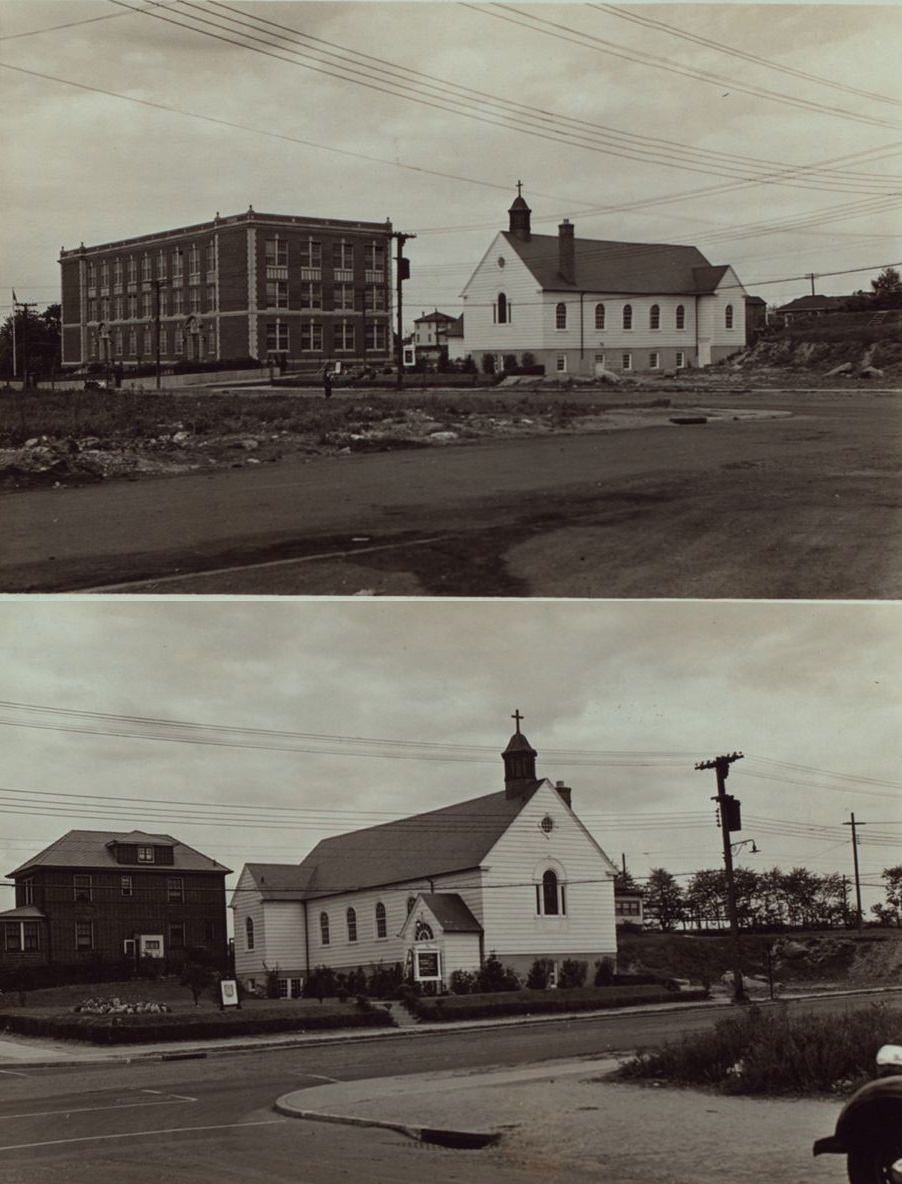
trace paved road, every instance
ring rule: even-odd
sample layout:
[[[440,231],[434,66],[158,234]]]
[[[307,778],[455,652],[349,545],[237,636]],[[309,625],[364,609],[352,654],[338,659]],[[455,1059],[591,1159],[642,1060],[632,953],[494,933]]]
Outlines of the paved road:
[[[277,466],[82,488],[17,492],[0,496],[0,591],[73,590],[178,574],[180,579],[142,589],[175,592],[340,594],[367,589],[402,594],[816,598],[892,598],[902,595],[902,518],[899,398],[891,393],[733,396],[732,405],[793,411],[791,418],[506,441],[402,453],[285,460]],[[729,407],[731,400],[722,396],[706,402]],[[184,576],[215,569],[216,576]]]
[[[426,1175],[436,1184],[467,1180],[472,1184],[534,1184],[539,1179],[572,1179],[571,1173],[531,1175],[528,1169],[482,1153],[428,1149],[393,1134],[284,1119],[270,1109],[279,1095],[332,1080],[351,1080],[439,1069],[523,1064],[571,1056],[597,1055],[657,1044],[683,1031],[709,1027],[721,1015],[701,1011],[575,1021],[332,1046],[308,1047],[194,1060],[46,1069],[18,1065],[0,1068],[0,1184],[212,1184],[254,1181],[270,1184],[336,1184],[340,1181],[414,1182]],[[803,1009],[836,1010],[842,1007],[834,1000],[795,1004]]]

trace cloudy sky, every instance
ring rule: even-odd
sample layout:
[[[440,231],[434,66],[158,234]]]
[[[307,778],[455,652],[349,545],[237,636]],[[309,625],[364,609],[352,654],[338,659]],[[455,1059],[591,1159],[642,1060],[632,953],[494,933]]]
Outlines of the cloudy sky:
[[[832,294],[867,286],[881,264],[898,261],[902,118],[898,47],[902,38],[902,5],[647,4],[638,6],[434,3],[305,3],[240,0],[202,4],[180,0],[0,0],[1,126],[4,165],[0,292],[43,304],[58,298],[58,251],[246,210],[383,220],[419,236],[408,246],[413,268],[406,304],[413,315],[436,305],[453,312],[461,287],[505,218],[520,177],[539,232],[549,233],[568,215],[582,237],[699,244],[712,262],[732,262],[748,288],[776,304],[808,292],[807,272],[817,272],[819,291]]]
[[[0,601],[0,741],[4,755],[0,855],[3,875],[70,828],[168,831],[236,870],[246,861],[297,862],[322,837],[503,789],[501,753],[513,728],[510,714],[519,707],[542,774],[572,785],[574,806],[610,855],[640,877],[657,865],[679,874],[720,864],[720,837],[713,814],[714,775],[693,770],[695,762],[740,749],[727,787],[743,801],[743,838],[754,838],[762,854],[740,853],[739,863],[758,869],[796,865],[851,874],[850,811],[862,822],[861,868],[865,884],[876,884],[881,868],[901,861],[902,817],[898,727],[902,694],[902,615],[897,605],[388,601],[96,601],[23,599]],[[205,726],[191,729],[141,722],[149,718]],[[0,890],[0,908],[13,906],[9,886]],[[866,888],[866,906],[881,895]]]

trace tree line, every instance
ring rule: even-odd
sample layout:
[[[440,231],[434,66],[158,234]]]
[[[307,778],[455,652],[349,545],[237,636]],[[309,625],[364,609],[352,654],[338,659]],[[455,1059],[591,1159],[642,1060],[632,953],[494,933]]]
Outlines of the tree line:
[[[786,871],[775,867],[761,872],[746,868],[733,869],[739,927],[749,930],[852,927],[859,922],[852,879],[837,872],[820,874],[800,866]],[[653,868],[642,890],[646,920],[665,932],[681,929],[722,928],[728,923],[726,873],[721,868],[696,871],[684,886],[665,868]],[[881,925],[902,927],[902,867],[901,863],[882,872],[885,900],[871,907],[874,920]],[[617,878],[620,890],[640,891],[628,873]]]

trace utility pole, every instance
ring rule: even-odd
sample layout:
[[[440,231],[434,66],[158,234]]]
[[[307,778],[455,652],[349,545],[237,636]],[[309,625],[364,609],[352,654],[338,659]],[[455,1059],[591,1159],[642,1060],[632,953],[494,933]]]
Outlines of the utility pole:
[[[811,287],[811,295],[814,296],[815,294],[815,281],[816,277],[815,273],[807,273],[807,278],[809,278]]]
[[[397,376],[396,385],[399,390],[403,385],[403,319],[402,315],[403,301],[402,285],[404,280],[410,277],[409,262],[403,255],[403,249],[405,242],[417,236],[400,232],[391,232],[397,243],[396,265],[397,333],[396,357],[397,361]]]
[[[725,786],[730,764],[744,757],[742,753],[735,752],[729,755],[719,756],[711,760],[697,763],[694,768],[698,771],[712,769],[716,772],[717,794],[713,799],[717,802],[723,844],[728,914],[730,928],[734,1003],[748,1003],[748,998],[744,989],[741,969],[740,944],[730,833],[741,829],[739,801],[726,793]]]
[[[856,822],[855,814],[851,811],[850,816],[851,821],[842,823],[851,827],[851,833],[853,849],[853,863],[856,895],[857,927],[860,931],[863,927],[863,918],[858,853],[857,826],[867,825],[863,822]]]
[[[29,385],[28,329],[28,323],[29,309],[36,306],[34,303],[18,302],[17,307],[23,311],[21,330],[21,351],[23,386],[23,391],[27,390]],[[14,305],[13,316],[14,325],[16,318],[16,310]]]

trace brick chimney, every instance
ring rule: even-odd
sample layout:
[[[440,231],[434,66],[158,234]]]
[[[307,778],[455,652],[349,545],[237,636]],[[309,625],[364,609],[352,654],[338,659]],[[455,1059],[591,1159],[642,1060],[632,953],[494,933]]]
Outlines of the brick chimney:
[[[567,806],[571,808],[571,799],[572,791],[571,787],[566,786],[563,781],[555,781],[555,790]]]
[[[559,226],[559,274],[564,281],[571,284],[575,284],[575,254],[574,227],[567,218]]]

